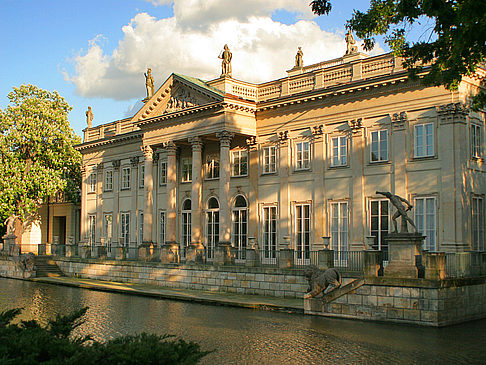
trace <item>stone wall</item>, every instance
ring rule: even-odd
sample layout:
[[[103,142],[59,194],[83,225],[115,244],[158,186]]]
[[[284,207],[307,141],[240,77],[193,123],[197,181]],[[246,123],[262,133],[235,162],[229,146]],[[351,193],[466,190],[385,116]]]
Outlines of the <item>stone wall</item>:
[[[74,276],[92,279],[155,285],[163,287],[215,291],[243,294],[251,294],[277,297],[300,298],[307,292],[308,285],[301,270],[284,270],[272,268],[225,267],[194,265],[166,265],[158,263],[107,261],[57,258],[56,262],[60,269],[68,276]]]
[[[4,258],[0,259],[0,277],[19,279],[26,279],[30,278],[35,277],[35,272],[27,270],[22,270],[20,263],[20,256],[12,257]]]
[[[420,279],[396,279],[378,278],[366,279],[364,285],[340,297],[329,303],[325,303],[319,298],[305,300],[305,313],[326,316],[393,322],[409,323],[432,326],[443,326],[480,318],[486,318],[486,277],[473,279],[463,279],[436,281]]]

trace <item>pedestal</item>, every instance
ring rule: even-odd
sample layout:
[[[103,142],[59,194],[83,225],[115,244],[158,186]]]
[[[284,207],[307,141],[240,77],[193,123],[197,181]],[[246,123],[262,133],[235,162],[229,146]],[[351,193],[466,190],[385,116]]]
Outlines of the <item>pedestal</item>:
[[[80,257],[85,259],[86,258],[90,258],[91,256],[91,247],[89,246],[81,246],[79,247],[80,253]]]
[[[9,234],[11,235],[5,235],[2,237],[4,244],[4,251],[8,252],[9,257],[10,256],[19,256],[20,252],[20,248],[19,245],[16,245],[16,239],[17,237],[13,234]]]
[[[322,270],[326,270],[330,268],[334,267],[334,250],[325,249],[323,250],[318,251],[318,268]]]
[[[192,244],[188,246],[186,250],[186,263],[191,264],[199,263],[203,263],[204,259],[204,247],[202,244],[198,243],[190,243]]]
[[[161,248],[161,262],[166,264],[171,263],[175,263],[179,262],[179,247],[177,243],[173,242],[174,243],[168,243],[164,244]]]
[[[144,261],[151,261],[153,258],[153,244],[151,243],[144,243],[138,247],[138,256],[139,260]]]
[[[418,278],[418,271],[416,263],[416,256],[422,254],[422,247],[425,237],[418,233],[393,233],[387,236],[389,247],[389,262],[384,271],[384,275],[389,277],[406,278]]]
[[[113,248],[115,252],[115,260],[124,260],[126,257],[126,250],[124,246],[123,246],[120,245]]]
[[[219,242],[216,247],[215,250],[214,264],[217,265],[228,265],[232,264],[231,249],[230,251],[231,246],[231,242]]]
[[[425,278],[433,280],[441,280],[445,279],[446,275],[445,268],[446,260],[445,253],[430,253],[426,252],[428,253],[424,253],[425,269]]]
[[[245,266],[250,267],[254,267],[259,266],[259,251],[255,249],[247,249],[246,251],[246,255]]]
[[[279,252],[279,268],[282,269],[288,269],[292,267],[293,265],[294,254],[294,250],[286,248],[285,249],[281,249]]]
[[[369,278],[372,277],[378,277],[380,269],[382,266],[382,252],[378,250],[369,250],[369,249],[364,251],[364,276]]]
[[[72,245],[67,245],[66,248],[66,257],[74,257],[76,254],[76,246]]]

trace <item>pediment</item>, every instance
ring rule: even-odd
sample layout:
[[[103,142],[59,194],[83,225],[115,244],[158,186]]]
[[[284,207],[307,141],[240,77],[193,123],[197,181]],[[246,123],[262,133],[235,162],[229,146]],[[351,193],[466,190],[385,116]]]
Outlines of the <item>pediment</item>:
[[[134,122],[146,119],[178,112],[223,100],[223,96],[222,92],[209,86],[203,80],[175,74],[172,74],[135,115],[132,120]]]

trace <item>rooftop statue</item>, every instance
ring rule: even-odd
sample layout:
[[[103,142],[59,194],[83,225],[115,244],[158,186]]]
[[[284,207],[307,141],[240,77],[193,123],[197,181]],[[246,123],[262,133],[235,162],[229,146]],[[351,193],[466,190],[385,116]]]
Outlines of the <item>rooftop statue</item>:
[[[303,53],[300,46],[298,49],[297,53],[295,57],[295,67],[298,68],[302,68],[303,66]]]
[[[346,56],[347,55],[349,55],[358,53],[358,47],[354,44],[356,44],[356,42],[351,32],[349,29],[345,36],[345,40],[347,44]]]
[[[88,110],[86,112],[86,116],[88,128],[90,128],[92,127],[93,115],[94,117],[92,110],[90,106],[88,106]]]
[[[146,75],[144,72],[145,79],[146,77],[146,81],[147,99],[148,99],[152,97],[154,93],[154,80],[151,72],[151,68],[149,68],[148,67]]]
[[[232,58],[232,54],[229,49],[229,47],[225,43],[224,48],[224,49],[218,57],[220,59],[222,59],[222,72],[221,76],[227,76],[231,77],[232,73],[231,62]]]
[[[417,229],[413,221],[408,217],[407,212],[414,207],[405,199],[397,195],[395,195],[389,192],[382,192],[376,191],[377,194],[383,195],[388,198],[398,211],[392,216],[394,227],[394,233],[398,233],[396,219],[401,216],[402,217],[401,224],[401,229],[400,233],[408,233],[408,229],[407,222],[411,224],[417,233]],[[408,204],[406,209],[403,203]]]

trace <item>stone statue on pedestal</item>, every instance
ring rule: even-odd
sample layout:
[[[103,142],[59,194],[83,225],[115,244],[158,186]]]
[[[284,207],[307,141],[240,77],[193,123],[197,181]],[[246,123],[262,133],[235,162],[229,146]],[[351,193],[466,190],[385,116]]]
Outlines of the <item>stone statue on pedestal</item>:
[[[17,216],[13,215],[11,215],[4,221],[4,225],[6,225],[7,229],[5,237],[14,236],[15,236],[15,223]]]
[[[144,73],[145,79],[146,77],[146,81],[147,99],[148,99],[152,97],[154,93],[154,81],[153,77],[151,73],[151,68],[147,68],[147,73]]]
[[[396,219],[401,216],[402,217],[401,224],[401,229],[400,233],[408,233],[408,229],[407,222],[411,224],[417,233],[417,229],[413,221],[408,217],[407,212],[414,207],[405,199],[397,195],[395,195],[389,192],[382,192],[376,191],[377,194],[383,195],[388,198],[398,211],[392,216],[394,227],[394,233],[398,233],[397,224]],[[407,204],[406,209],[403,203]]]
[[[300,46],[298,49],[297,53],[295,57],[295,68],[302,68],[303,66],[303,53]]]
[[[354,54],[358,53],[358,47],[354,44],[356,44],[356,42],[350,30],[349,29],[345,36],[345,40],[347,44],[347,49],[345,54],[348,55]]]
[[[232,53],[231,53],[227,44],[224,44],[224,49],[218,57],[220,59],[222,59],[222,72],[221,76],[227,76],[231,77],[232,73],[231,63],[232,57]]]
[[[88,106],[88,110],[86,112],[86,117],[88,128],[91,128],[92,126],[93,117],[94,117],[91,107],[92,106]]]

